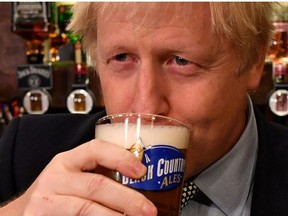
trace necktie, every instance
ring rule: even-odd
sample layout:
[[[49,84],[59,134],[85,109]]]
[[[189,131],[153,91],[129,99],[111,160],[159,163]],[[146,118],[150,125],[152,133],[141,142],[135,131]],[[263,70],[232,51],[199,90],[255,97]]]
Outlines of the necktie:
[[[181,205],[181,209],[186,206],[189,202],[189,201],[193,200],[202,204],[209,206],[213,203],[212,202],[197,186],[193,183],[194,182],[188,181],[184,183],[184,185],[182,195]]]

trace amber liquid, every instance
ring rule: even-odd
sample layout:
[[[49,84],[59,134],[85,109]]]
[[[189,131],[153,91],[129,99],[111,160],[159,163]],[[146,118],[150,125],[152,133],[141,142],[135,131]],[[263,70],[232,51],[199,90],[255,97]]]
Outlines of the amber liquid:
[[[56,35],[56,27],[55,23],[53,19],[52,10],[53,10],[52,3],[44,2],[24,3],[26,2],[14,2],[13,5],[12,31],[27,40],[39,39],[40,40],[44,38],[55,37]],[[26,7],[21,7],[21,5]]]
[[[143,194],[150,200],[154,203],[157,208],[158,212],[158,216],[179,216],[180,208],[180,204],[179,200],[181,200],[182,193],[182,189],[183,185],[181,184],[177,186],[179,187],[170,190],[164,191],[148,191],[138,190]]]
[[[287,111],[288,106],[287,99],[287,94],[280,94],[282,95],[277,95],[276,98],[276,110],[279,111]]]
[[[180,208],[182,192],[183,182],[182,183],[177,186],[177,187],[170,190],[162,191],[147,191],[143,190],[135,189],[147,197],[157,208],[158,212],[158,216],[179,216],[180,214]],[[106,168],[101,166],[97,166],[95,170],[96,173],[102,174],[108,177],[121,183],[121,175],[116,171],[110,170]]]
[[[182,180],[179,185],[175,188],[167,190],[157,191],[152,191],[135,189],[147,197],[157,208],[158,212],[158,216],[178,216],[180,215],[180,211],[182,192],[183,184],[184,182],[182,177]],[[108,177],[121,183],[122,179],[121,174],[119,174],[119,172],[112,170],[106,168],[101,166],[97,166],[95,170],[95,174],[96,173],[102,174]],[[169,181],[170,183],[176,180],[174,179],[173,175],[169,177]],[[185,154],[186,154],[186,150],[181,149],[183,150],[180,151]]]
[[[44,38],[51,38],[56,37],[55,29],[56,31],[56,29],[54,25],[47,23],[44,22],[40,20],[36,23],[18,23],[15,25],[17,26],[13,33],[15,33],[19,35],[23,38],[27,40],[39,39],[40,40]],[[34,21],[36,22],[38,20]]]
[[[77,111],[86,111],[86,100],[85,95],[84,95],[80,93],[75,93],[74,96],[74,100],[73,98],[74,104],[74,110]]]
[[[31,111],[35,112],[42,111],[43,107],[42,109],[42,95],[39,93],[31,93],[29,100],[30,98],[30,107]]]

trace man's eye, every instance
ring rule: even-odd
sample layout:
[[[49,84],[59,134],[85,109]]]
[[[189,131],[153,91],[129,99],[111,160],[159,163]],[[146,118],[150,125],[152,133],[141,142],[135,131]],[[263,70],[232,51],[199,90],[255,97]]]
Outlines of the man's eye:
[[[125,53],[121,53],[123,54],[119,54],[114,57],[114,59],[121,62],[127,60],[127,54]]]
[[[175,58],[175,63],[179,65],[185,65],[189,64],[189,61],[181,57],[177,56]]]

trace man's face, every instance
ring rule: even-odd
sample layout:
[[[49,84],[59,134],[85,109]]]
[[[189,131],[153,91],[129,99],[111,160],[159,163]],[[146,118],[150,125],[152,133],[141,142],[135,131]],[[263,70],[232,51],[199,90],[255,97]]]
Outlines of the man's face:
[[[97,39],[97,66],[103,90],[103,94],[107,113],[136,112],[154,113],[175,118],[187,124],[191,130],[191,137],[187,163],[187,176],[196,174],[218,159],[233,147],[240,135],[245,125],[245,113],[247,97],[246,93],[253,78],[248,71],[240,76],[237,72],[237,62],[233,49],[227,40],[216,38],[211,31],[210,11],[208,3],[198,3],[182,4],[182,8],[176,8],[182,3],[174,4],[160,4],[149,9],[149,15],[138,11],[135,16],[125,16],[138,8],[134,6],[125,8],[119,8],[120,12],[108,17],[100,16],[98,20]]]

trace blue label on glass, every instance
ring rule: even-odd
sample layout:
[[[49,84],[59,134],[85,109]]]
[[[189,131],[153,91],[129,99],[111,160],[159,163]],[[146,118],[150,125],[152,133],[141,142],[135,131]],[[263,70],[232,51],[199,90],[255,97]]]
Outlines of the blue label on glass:
[[[147,168],[147,172],[145,176],[141,179],[137,180],[122,176],[122,183],[130,187],[138,189],[147,190],[155,190],[153,191],[166,190],[171,189],[177,187],[181,183],[184,176],[185,161],[183,153],[176,148],[170,146],[164,145],[156,145],[156,146],[145,148],[143,154],[142,162]]]

